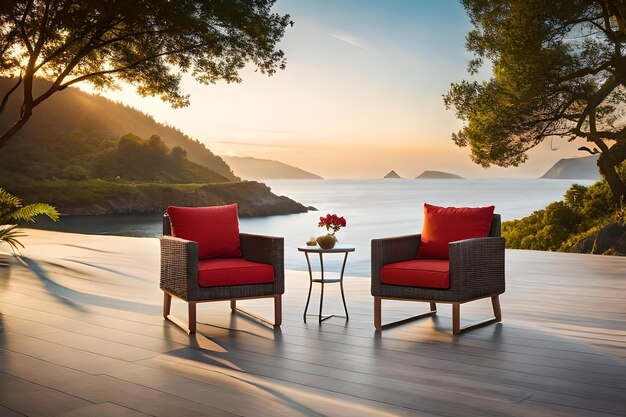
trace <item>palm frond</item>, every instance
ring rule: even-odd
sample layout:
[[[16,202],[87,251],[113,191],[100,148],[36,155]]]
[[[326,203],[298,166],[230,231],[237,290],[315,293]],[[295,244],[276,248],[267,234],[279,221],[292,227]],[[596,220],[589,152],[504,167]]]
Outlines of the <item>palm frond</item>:
[[[22,206],[22,200],[9,193],[4,189],[0,187],[0,243],[5,242],[10,246],[14,254],[18,254],[20,247],[24,248],[24,245],[18,239],[27,236],[17,230],[20,224],[28,222],[34,223],[38,215],[45,215],[55,222],[59,220],[59,213],[53,206],[43,203],[36,203]]]
[[[6,242],[11,248],[14,254],[19,253],[19,249],[25,246],[21,243],[20,243],[18,239],[23,237],[26,235],[18,231],[18,225],[0,225],[0,242]]]
[[[0,224],[4,224],[11,223],[11,213],[20,208],[22,205],[21,199],[18,198],[9,193],[4,189],[0,187]]]
[[[0,206],[18,208],[22,206],[22,201],[18,197],[14,196],[6,191],[6,190],[0,187]]]
[[[9,214],[10,220],[19,223],[25,222],[34,223],[36,216],[41,215],[45,215],[55,222],[59,220],[59,214],[57,210],[52,206],[48,204],[44,203],[35,203],[20,208],[16,210]]]

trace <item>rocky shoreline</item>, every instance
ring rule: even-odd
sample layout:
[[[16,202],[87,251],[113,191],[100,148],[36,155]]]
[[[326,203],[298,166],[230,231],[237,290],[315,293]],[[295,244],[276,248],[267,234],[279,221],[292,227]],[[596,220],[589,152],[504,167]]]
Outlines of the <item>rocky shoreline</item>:
[[[36,183],[14,187],[6,187],[13,193],[23,199],[25,203],[44,202],[54,205],[62,215],[85,215],[163,213],[169,205],[189,206],[205,206],[238,203],[240,217],[252,217],[304,213],[315,208],[305,206],[287,197],[274,194],[269,187],[262,183],[252,181],[212,184],[185,185],[152,183],[141,184],[121,183],[111,181],[89,180],[91,181],[59,182],[55,181]]]

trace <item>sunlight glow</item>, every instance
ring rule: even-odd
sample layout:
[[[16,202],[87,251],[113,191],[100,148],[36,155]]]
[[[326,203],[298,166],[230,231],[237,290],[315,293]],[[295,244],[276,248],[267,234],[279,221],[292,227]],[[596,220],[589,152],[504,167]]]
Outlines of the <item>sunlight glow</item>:
[[[271,77],[264,76],[250,67],[242,70],[242,84],[200,85],[189,75],[183,76],[182,91],[191,94],[191,106],[176,110],[156,98],[141,98],[130,85],[122,85],[121,91],[103,92],[105,96],[153,115],[158,121],[172,125],[204,143],[215,154],[245,156],[278,160],[319,174],[326,178],[378,178],[393,169],[407,177],[415,177],[426,169],[448,171],[467,177],[536,177],[541,175],[560,158],[581,156],[576,144],[563,144],[555,152],[547,152],[543,145],[531,152],[529,162],[517,168],[482,168],[471,162],[468,148],[460,149],[451,141],[451,134],[462,126],[451,110],[446,110],[442,98],[452,82],[467,78],[467,63],[471,56],[464,50],[465,38],[471,24],[458,1],[418,2],[398,1],[392,8],[386,3],[365,3],[349,0],[339,3],[326,0],[313,5],[292,0],[279,0],[275,8],[278,13],[289,13],[296,24],[287,30],[281,46],[287,57],[287,69]],[[478,77],[489,78],[488,67]],[[93,92],[92,88],[81,82],[80,88]]]

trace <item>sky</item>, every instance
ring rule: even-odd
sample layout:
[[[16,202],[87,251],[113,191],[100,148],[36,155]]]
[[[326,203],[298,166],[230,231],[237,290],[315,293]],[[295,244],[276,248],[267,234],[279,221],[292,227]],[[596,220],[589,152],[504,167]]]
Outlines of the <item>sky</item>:
[[[295,25],[288,28],[279,46],[287,56],[287,68],[271,77],[265,76],[248,67],[242,71],[243,83],[202,85],[186,74],[183,79],[182,90],[190,95],[191,105],[182,109],[175,109],[155,98],[141,98],[130,85],[103,95],[137,108],[199,140],[217,155],[246,156],[276,160],[301,168],[327,178],[380,178],[393,169],[402,177],[413,178],[425,170],[441,170],[469,177],[539,177],[561,158],[585,156],[575,149],[580,145],[559,139],[540,145],[529,153],[529,160],[520,167],[502,168],[498,167],[482,168],[471,161],[469,148],[459,148],[451,141],[451,134],[462,127],[452,110],[446,110],[442,98],[453,82],[473,78],[467,72],[467,63],[472,57],[465,49],[465,37],[472,25],[458,0],[278,0],[273,10],[278,13],[289,13]],[[486,79],[491,74],[488,66],[475,79]]]

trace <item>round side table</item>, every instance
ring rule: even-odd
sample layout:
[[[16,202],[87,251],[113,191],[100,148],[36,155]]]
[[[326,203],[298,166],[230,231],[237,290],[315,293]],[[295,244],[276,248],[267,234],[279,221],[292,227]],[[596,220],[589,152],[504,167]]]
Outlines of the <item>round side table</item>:
[[[307,300],[303,316],[304,322],[306,323],[307,312],[310,300],[313,283],[320,283],[321,287],[320,304],[318,318],[319,324],[335,315],[322,316],[322,311],[324,291],[324,285],[328,283],[340,283],[341,294],[346,315],[346,320],[349,320],[348,312],[346,304],[343,286],[343,279],[348,253],[355,251],[355,246],[337,244],[333,249],[323,249],[318,246],[309,247],[311,246],[298,247],[298,251],[303,252],[306,258],[309,272],[310,284]],[[324,275],[325,271],[324,272],[323,254],[344,254],[343,262],[339,278],[326,279]],[[309,254],[318,254],[320,262],[320,279],[313,278],[313,274]]]

